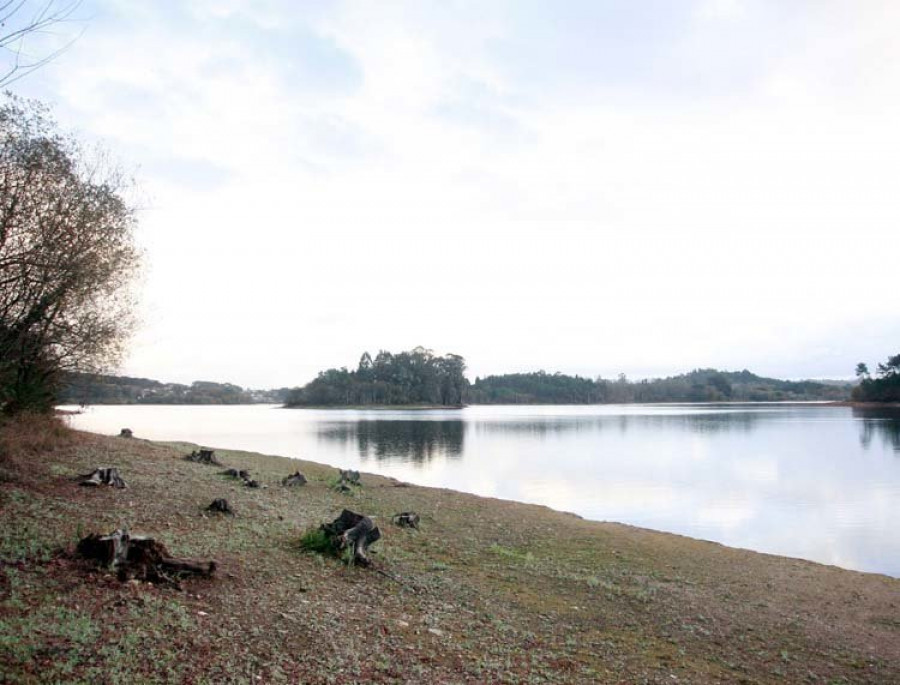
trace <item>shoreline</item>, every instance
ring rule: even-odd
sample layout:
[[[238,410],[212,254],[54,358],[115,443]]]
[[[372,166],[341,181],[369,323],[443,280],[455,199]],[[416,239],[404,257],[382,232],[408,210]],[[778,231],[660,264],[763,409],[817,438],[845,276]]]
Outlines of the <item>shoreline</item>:
[[[687,534],[642,526],[622,521],[593,519],[571,511],[555,508],[546,504],[480,494],[453,488],[418,484],[401,480],[389,475],[360,470],[361,477],[370,480],[385,481],[395,487],[414,488],[433,493],[449,493],[454,496],[472,498],[510,506],[535,507],[560,516],[571,517],[589,524],[620,527],[652,535],[670,536],[694,543],[717,546],[729,550],[791,562],[810,564],[843,572],[881,577],[900,582],[900,575],[894,576],[884,572],[855,569],[831,563],[737,546],[710,539],[692,536]],[[280,460],[287,469],[298,464],[318,470],[339,472],[340,467],[323,462],[297,457],[290,457],[247,450],[182,441],[152,440],[136,438],[144,442],[162,447],[169,447],[188,452],[201,449],[212,449],[216,454],[242,455],[251,459]],[[86,431],[82,431],[94,436],[118,440],[122,437]]]
[[[416,411],[439,410],[461,410],[473,405],[430,405],[426,404],[420,405],[416,404],[412,405],[297,405],[291,406],[286,405],[279,405],[279,408],[288,409],[340,410],[353,410],[364,411],[368,410],[377,411]]]
[[[808,681],[900,682],[900,579],[740,549],[623,524],[590,521],[545,507],[402,483],[391,478],[363,473],[362,486],[345,495],[332,489],[337,469],[310,461],[231,450],[215,450],[224,467],[212,467],[183,460],[195,446],[70,432],[40,448],[41,460],[0,466],[0,510],[13,525],[0,527],[0,614],[14,637],[9,650],[0,653],[0,669],[23,682],[101,679],[113,669],[123,680],[309,682],[676,682],[795,682]],[[215,560],[219,568],[213,581],[184,581],[182,589],[124,583],[76,558],[73,542],[88,532],[108,533],[125,522],[137,533],[159,538],[176,556]],[[300,535],[335,517],[344,507],[374,517],[383,537],[371,549],[379,573],[299,550]],[[127,490],[80,488],[72,478],[102,464],[116,466],[129,485]],[[226,467],[246,468],[263,486],[255,490],[219,474]],[[419,531],[397,528],[390,520],[399,511],[415,511],[423,517]],[[213,497],[226,497],[237,515],[220,519],[203,512]],[[281,479],[299,468],[310,482],[299,488],[282,487]]]
[[[828,402],[828,406],[847,407],[865,409],[900,409],[900,402],[869,402],[851,401],[844,401]]]

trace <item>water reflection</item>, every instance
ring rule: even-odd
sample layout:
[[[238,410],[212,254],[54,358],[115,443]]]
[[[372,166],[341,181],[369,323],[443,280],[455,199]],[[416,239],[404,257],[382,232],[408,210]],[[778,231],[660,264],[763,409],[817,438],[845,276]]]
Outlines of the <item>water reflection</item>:
[[[860,421],[860,443],[866,449],[870,448],[875,438],[879,439],[882,445],[896,452],[900,452],[900,409],[888,407],[880,408],[868,407],[866,408],[853,408],[853,416]]]
[[[643,432],[649,429],[668,431],[674,428],[692,433],[751,432],[758,423],[772,416],[764,411],[749,412],[736,410],[732,412],[719,411],[715,413],[679,413],[652,415],[647,414],[555,417],[538,416],[497,421],[475,421],[471,422],[478,432],[488,434],[506,434],[539,437],[560,433],[599,432],[614,429],[626,434],[631,429]]]
[[[416,463],[425,463],[437,458],[457,458],[462,455],[465,435],[464,422],[457,420],[439,420],[433,421],[411,420],[367,420],[355,422],[326,424],[319,429],[319,437],[327,441],[346,443],[356,442],[360,459],[364,461],[371,457],[380,462],[394,459]]]
[[[611,431],[624,435],[630,431],[644,435],[654,432],[666,433],[676,430],[693,434],[750,433],[762,421],[772,418],[772,412],[757,409],[750,411],[739,408],[729,411],[704,412],[693,408],[686,413],[683,407],[671,406],[671,413],[608,415],[521,416],[496,419],[457,420],[414,418],[396,418],[327,422],[320,425],[317,435],[324,441],[346,445],[355,444],[361,459],[373,458],[379,462],[390,461],[424,463],[440,457],[461,457],[465,450],[465,434],[467,429],[480,436],[528,440],[538,440],[570,434],[574,437],[587,437]],[[774,411],[783,418],[784,408]]]

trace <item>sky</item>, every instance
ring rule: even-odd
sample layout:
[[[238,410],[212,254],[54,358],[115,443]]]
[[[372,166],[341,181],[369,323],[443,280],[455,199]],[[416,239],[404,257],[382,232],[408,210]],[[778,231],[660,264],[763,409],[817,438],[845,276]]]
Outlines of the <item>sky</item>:
[[[387,2],[264,0],[153,1],[84,0],[68,23],[29,41],[32,54],[75,40],[55,60],[12,85],[14,92],[49,103],[61,128],[103,146],[137,182],[138,236],[145,264],[138,293],[140,327],[119,373],[168,381],[217,380],[258,388],[302,385],[326,367],[355,366],[361,353],[424,347],[465,356],[471,376],[540,369],[591,376],[642,378],[713,366],[787,378],[850,377],[859,360],[872,364],[900,351],[896,256],[900,208],[900,4],[893,0],[567,0],[398,0]]]

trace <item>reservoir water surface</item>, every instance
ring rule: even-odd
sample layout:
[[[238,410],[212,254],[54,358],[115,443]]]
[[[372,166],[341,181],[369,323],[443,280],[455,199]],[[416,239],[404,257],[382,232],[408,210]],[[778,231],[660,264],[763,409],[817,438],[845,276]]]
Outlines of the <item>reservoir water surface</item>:
[[[270,406],[93,406],[68,419],[73,427],[111,435],[128,426],[137,437],[275,454],[393,476],[404,481],[549,506],[595,520],[614,521],[711,540],[734,546],[900,577],[900,410],[866,410],[811,404],[719,404],[701,405],[476,406],[458,410],[291,410]]]

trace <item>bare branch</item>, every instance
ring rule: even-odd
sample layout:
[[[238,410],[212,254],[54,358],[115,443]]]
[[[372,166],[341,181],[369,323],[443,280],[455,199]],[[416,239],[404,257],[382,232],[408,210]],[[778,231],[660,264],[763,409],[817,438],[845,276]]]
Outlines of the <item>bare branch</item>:
[[[71,22],[83,0],[46,0],[40,4],[35,12],[29,15],[27,11],[30,0],[7,0],[0,5],[0,50],[10,53],[10,61],[0,76],[0,87],[8,86],[53,60],[68,50],[83,33],[83,30],[60,47],[43,56],[29,56],[25,51],[25,42],[28,37],[38,35],[54,35],[48,29]]]

